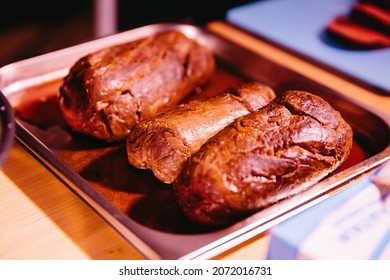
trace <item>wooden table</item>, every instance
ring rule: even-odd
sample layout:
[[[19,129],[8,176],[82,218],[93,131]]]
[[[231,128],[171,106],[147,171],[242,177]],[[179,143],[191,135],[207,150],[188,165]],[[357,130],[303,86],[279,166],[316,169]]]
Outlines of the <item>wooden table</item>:
[[[20,144],[16,141],[0,174],[0,259],[145,259],[142,255],[99,216],[64,185]],[[223,22],[211,22],[206,28],[273,60],[297,72],[338,91],[355,100],[365,106],[376,109],[380,115],[387,116],[390,112],[390,97],[382,96],[364,89],[333,74],[313,65],[241,31]],[[269,236],[264,233],[214,258],[217,259],[264,259],[267,252]]]

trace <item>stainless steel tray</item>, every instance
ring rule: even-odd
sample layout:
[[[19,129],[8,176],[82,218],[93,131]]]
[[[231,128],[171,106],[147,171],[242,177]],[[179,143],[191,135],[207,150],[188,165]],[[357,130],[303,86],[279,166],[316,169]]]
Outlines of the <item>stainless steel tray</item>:
[[[51,171],[83,200],[98,213],[146,257],[150,259],[208,259],[261,233],[280,222],[331,196],[381,165],[390,158],[390,137],[389,121],[338,93],[222,38],[217,35],[196,26],[181,24],[155,24],[128,31],[8,65],[0,69],[0,89],[8,99],[16,112],[17,138],[28,149]],[[218,69],[213,86],[208,92],[218,91],[242,80],[257,80],[268,84],[278,93],[290,89],[306,90],[319,95],[332,104],[353,127],[355,137],[354,148],[348,161],[342,168],[307,191],[263,210],[229,227],[217,230],[211,230],[197,227],[185,221],[171,196],[170,186],[159,184],[147,171],[139,171],[129,168],[125,183],[120,186],[113,186],[112,180],[117,180],[111,169],[105,171],[104,166],[117,164],[123,167],[127,161],[122,147],[103,146],[88,139],[75,139],[57,124],[55,96],[61,80],[76,60],[87,53],[111,45],[133,40],[165,30],[178,30],[212,49],[218,62]],[[135,207],[123,210],[119,201],[141,196],[141,200],[134,200]],[[76,165],[82,158],[88,162],[81,167]],[[134,186],[126,190],[126,184]],[[101,181],[107,182],[102,187]],[[114,159],[106,157],[114,155]]]
[[[0,92],[0,169],[1,169],[8,156],[13,144],[15,133],[15,128],[13,111],[11,106],[9,103],[7,98]]]

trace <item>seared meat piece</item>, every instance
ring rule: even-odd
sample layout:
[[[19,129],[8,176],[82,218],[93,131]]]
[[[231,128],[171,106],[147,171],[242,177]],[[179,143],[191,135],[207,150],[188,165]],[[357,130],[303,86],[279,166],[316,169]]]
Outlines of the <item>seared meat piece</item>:
[[[64,79],[59,91],[59,99],[60,107],[66,121],[73,130],[109,141],[124,140],[132,126],[141,120],[152,116],[161,109],[177,104],[197,87],[206,83],[210,76],[214,73],[215,63],[213,55],[208,49],[178,32],[173,31],[159,34],[124,44],[114,46],[97,51],[79,59]]]
[[[181,170],[183,163],[207,141],[212,136],[239,117],[254,111],[267,104],[276,97],[274,91],[269,87],[260,83],[254,82],[241,85],[236,89],[231,89],[216,96],[201,100],[194,100],[188,103],[182,104],[164,111],[149,119],[139,122],[130,132],[126,140],[128,159],[131,164],[137,168],[151,169],[155,176],[164,183],[171,183],[174,181]]]
[[[320,97],[303,91],[288,91],[278,97],[267,106],[255,112],[239,118],[222,130],[201,147],[184,166],[174,186],[174,190],[184,211],[189,218],[201,224],[222,226],[232,223],[252,213],[300,192],[317,182],[339,167],[349,155],[353,139],[351,127],[344,121],[339,113]]]

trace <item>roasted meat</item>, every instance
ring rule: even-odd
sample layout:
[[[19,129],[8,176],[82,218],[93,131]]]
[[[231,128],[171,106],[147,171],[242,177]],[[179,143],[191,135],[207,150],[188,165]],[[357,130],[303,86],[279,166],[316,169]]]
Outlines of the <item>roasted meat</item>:
[[[256,82],[251,82],[228,90],[215,96],[200,100],[196,100],[170,108],[159,113],[153,117],[138,123],[130,132],[126,141],[128,159],[131,164],[137,168],[150,169],[158,179],[165,183],[171,183],[174,181],[181,170],[183,163],[195,152],[210,138],[223,128],[239,117],[254,111],[267,104],[276,97],[274,91],[269,87],[263,84]]]
[[[87,55],[79,59],[70,70],[69,74],[64,78],[59,90],[59,104],[64,117],[68,125],[75,131],[109,141],[119,141],[125,139],[130,129],[141,120],[152,116],[161,109],[177,104],[197,87],[205,84],[213,73],[215,68],[215,62],[212,52],[207,48],[188,38],[180,32],[173,31],[158,34],[131,42],[106,48]]]
[[[340,166],[348,156],[352,146],[353,136],[351,128],[343,119],[340,114],[321,98],[308,92],[298,91],[288,91],[275,99],[268,105],[252,113],[237,119],[210,139],[187,161],[173,186],[179,202],[187,216],[197,223],[216,226],[228,225],[252,213],[305,190],[326,176]]]

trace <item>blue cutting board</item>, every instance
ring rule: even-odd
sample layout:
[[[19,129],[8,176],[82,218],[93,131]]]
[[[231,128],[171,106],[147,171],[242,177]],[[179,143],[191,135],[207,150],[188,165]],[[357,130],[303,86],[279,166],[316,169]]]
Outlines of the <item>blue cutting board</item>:
[[[232,24],[262,37],[331,68],[375,90],[379,93],[390,94],[390,48],[375,50],[352,50],[343,48],[330,40],[324,33],[327,24],[335,17],[349,12],[355,0],[263,0],[233,8],[227,11],[226,20]]]

